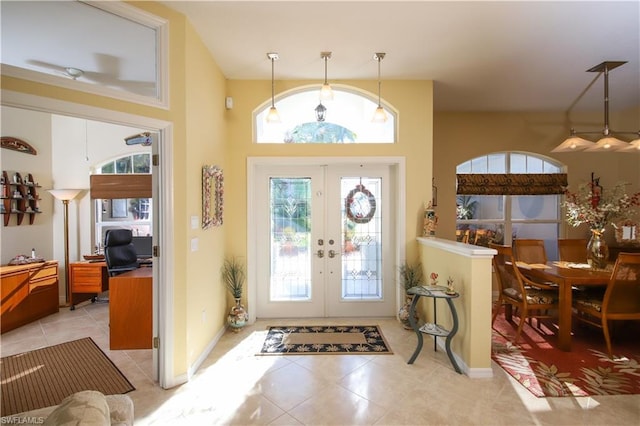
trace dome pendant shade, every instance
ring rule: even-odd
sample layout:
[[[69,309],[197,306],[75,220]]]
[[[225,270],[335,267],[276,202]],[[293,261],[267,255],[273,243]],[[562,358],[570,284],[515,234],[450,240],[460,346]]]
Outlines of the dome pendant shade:
[[[582,138],[575,135],[575,132],[572,128],[571,132],[571,136],[558,146],[550,152],[572,152],[583,151],[596,144],[592,142]]]

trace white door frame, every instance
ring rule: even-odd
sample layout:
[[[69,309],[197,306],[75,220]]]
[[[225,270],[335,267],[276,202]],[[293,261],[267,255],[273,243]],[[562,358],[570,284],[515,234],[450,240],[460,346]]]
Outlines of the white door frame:
[[[1,105],[23,109],[63,115],[128,126],[148,129],[160,132],[158,151],[160,155],[160,166],[157,181],[154,177],[154,184],[159,185],[158,192],[160,196],[160,211],[154,214],[154,219],[159,221],[160,237],[153,242],[162,249],[160,257],[154,260],[153,275],[153,335],[159,337],[162,343],[159,350],[153,350],[154,375],[158,375],[157,379],[161,387],[167,389],[182,383],[174,374],[173,345],[173,281],[169,278],[174,276],[174,244],[173,187],[173,125],[169,122],[148,117],[139,116],[117,111],[6,90],[1,90]]]
[[[405,247],[406,241],[405,234],[406,228],[405,224],[406,210],[405,179],[406,173],[404,157],[247,157],[247,164],[247,291],[247,300],[249,309],[249,321],[253,323],[256,319],[255,309],[250,308],[257,306],[257,280],[256,261],[258,257],[257,247],[255,243],[257,236],[257,227],[255,197],[257,189],[254,184],[257,168],[261,166],[296,165],[320,166],[325,165],[345,165],[376,164],[389,166],[395,185],[391,190],[393,198],[389,202],[396,206],[396,222],[391,227],[391,232],[396,232],[396,242],[394,264],[400,265],[405,256]],[[403,302],[398,285],[398,290],[396,296],[396,311]]]

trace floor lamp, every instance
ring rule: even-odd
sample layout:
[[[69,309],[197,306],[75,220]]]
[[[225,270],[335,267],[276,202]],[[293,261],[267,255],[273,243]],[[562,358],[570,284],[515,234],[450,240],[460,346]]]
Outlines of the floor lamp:
[[[75,198],[83,189],[52,189],[47,191],[52,194],[57,199],[63,201],[64,211],[64,243],[65,253],[64,251],[65,259],[65,303],[68,304],[70,299],[69,294],[70,289],[69,282],[69,235],[68,212],[69,201]]]

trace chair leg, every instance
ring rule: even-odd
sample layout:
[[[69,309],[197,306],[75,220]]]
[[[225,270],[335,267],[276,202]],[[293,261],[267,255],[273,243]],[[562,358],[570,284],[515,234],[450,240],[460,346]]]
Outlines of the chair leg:
[[[512,344],[516,344],[518,341],[523,328],[523,326],[527,318],[526,312],[524,309],[521,315],[520,320],[518,326],[515,338]]]
[[[499,313],[502,306],[502,296],[499,296],[499,297],[496,303],[496,307],[492,317],[491,325],[493,326],[494,323],[496,318]]]
[[[608,325],[608,321],[603,316],[602,321],[602,327],[605,340],[608,352],[609,357],[613,359],[612,350],[610,332]]]

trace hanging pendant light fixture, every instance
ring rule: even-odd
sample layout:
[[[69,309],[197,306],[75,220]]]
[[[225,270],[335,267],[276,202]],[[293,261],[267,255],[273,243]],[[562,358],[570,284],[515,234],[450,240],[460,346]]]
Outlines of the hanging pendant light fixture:
[[[319,105],[315,108],[316,120],[319,122],[324,122],[325,120],[327,108],[323,105],[321,101],[320,101]]]
[[[381,90],[380,67],[381,60],[385,57],[385,53],[379,52],[374,54],[373,58],[378,62],[378,105],[374,113],[373,117],[372,122],[377,123],[383,123],[387,121],[387,117],[386,113],[381,105]]]
[[[631,142],[627,142],[617,138],[615,135],[626,134],[635,134],[640,136],[640,132],[620,131],[611,130],[609,126],[609,90],[608,83],[609,71],[618,67],[626,63],[626,61],[606,61],[587,70],[587,72],[598,72],[604,74],[604,127],[602,131],[598,132],[576,132],[572,127],[570,137],[557,147],[550,152],[569,152],[582,150],[586,152],[601,152],[612,151],[635,152],[640,151],[640,138]],[[604,136],[595,143],[577,136],[586,134],[600,134]]]
[[[278,53],[272,52],[266,54],[271,63],[271,106],[267,115],[266,120],[269,123],[280,123],[281,121],[279,114],[275,106],[274,100],[275,94],[274,66],[274,62],[279,59]]]
[[[327,80],[327,60],[331,58],[332,52],[321,52],[320,55],[323,60],[324,58],[324,83],[322,86],[320,93],[320,101],[328,101],[333,100],[334,96],[332,89]]]

